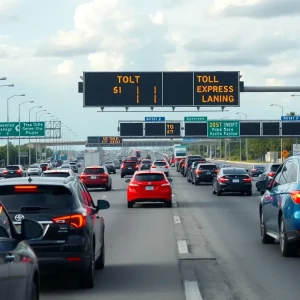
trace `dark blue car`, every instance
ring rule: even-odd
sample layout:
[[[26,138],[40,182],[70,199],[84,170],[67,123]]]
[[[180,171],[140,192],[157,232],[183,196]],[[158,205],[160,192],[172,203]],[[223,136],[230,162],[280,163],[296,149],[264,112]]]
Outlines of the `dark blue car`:
[[[296,256],[300,247],[299,248],[300,234],[300,180],[299,175],[300,157],[294,156],[287,159],[278,169],[274,177],[269,182],[261,181],[263,190],[265,187],[265,192],[261,199],[259,210],[260,216],[260,225],[261,239],[262,243],[267,244],[274,243],[274,241],[278,239],[280,243],[280,248],[282,256]]]

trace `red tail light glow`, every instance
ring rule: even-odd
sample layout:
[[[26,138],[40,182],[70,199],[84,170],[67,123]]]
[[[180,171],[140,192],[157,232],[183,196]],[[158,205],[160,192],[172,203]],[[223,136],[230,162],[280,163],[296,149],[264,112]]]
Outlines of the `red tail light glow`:
[[[153,165],[152,167],[151,165],[151,168],[155,168],[157,167]]]
[[[202,170],[196,170],[196,174],[198,175],[202,173]]]
[[[251,178],[249,177],[245,178],[244,177],[243,181],[248,183],[252,182]]]
[[[221,183],[225,183],[229,181],[229,179],[225,177],[222,177],[218,178],[218,181]]]
[[[121,167],[121,169],[124,169],[124,164],[122,164]]]
[[[19,168],[16,172],[19,174],[22,173],[22,172]]]
[[[14,186],[14,191],[17,192],[37,192],[38,189],[37,186],[29,185],[26,185],[22,186]]]
[[[137,187],[139,185],[134,183],[129,183],[129,186],[133,187]]]
[[[298,190],[294,191],[291,191],[290,194],[292,199],[295,204],[300,204],[300,191]]]
[[[164,168],[168,168],[167,164]]]
[[[71,262],[80,261],[81,261],[81,258],[79,257],[68,257],[67,260]]]
[[[2,172],[4,173],[2,174],[7,174],[9,172],[6,170]]]
[[[269,172],[268,175],[270,177],[274,177],[275,173],[276,172]]]
[[[52,221],[53,223],[60,224],[69,224],[75,228],[83,228],[86,224],[86,219],[84,215],[80,214],[75,214],[73,215],[64,216],[53,218]]]
[[[252,169],[252,171],[257,171],[257,169]]]

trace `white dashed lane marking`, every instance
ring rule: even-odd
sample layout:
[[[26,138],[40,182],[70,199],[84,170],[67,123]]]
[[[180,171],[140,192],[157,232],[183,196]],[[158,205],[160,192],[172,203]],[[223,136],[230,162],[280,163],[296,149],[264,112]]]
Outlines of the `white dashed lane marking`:
[[[180,224],[181,222],[181,220],[179,216],[173,216],[174,222],[176,224]]]
[[[201,295],[197,281],[184,281],[185,297],[186,300],[203,300],[202,295]]]
[[[178,250],[179,254],[187,254],[189,253],[187,244],[186,240],[177,240],[177,242]]]

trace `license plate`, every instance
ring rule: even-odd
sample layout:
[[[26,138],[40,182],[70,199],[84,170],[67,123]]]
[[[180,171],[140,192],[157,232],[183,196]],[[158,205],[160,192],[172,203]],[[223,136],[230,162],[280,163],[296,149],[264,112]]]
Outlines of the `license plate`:
[[[212,172],[207,172],[208,175],[212,174],[210,173]]]
[[[152,186],[146,186],[146,188],[144,189],[149,190],[154,190],[154,187]]]
[[[132,169],[132,167],[128,167],[128,169]]]
[[[98,177],[94,176],[91,176],[91,179],[96,179]]]
[[[235,183],[239,183],[239,179],[233,179],[232,182]]]

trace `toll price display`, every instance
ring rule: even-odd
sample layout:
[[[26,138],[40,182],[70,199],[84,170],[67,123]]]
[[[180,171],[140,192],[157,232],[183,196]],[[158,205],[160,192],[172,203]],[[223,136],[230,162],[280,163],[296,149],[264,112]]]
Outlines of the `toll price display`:
[[[120,137],[116,136],[91,136],[87,138],[87,144],[92,144],[96,145],[109,144],[109,145],[122,144],[122,140]]]
[[[176,136],[180,137],[181,135],[181,123],[179,122],[175,123],[177,122],[168,122],[166,123],[165,124],[166,129],[165,127],[166,136]]]
[[[239,94],[240,96],[240,85],[239,83],[240,75],[238,71],[227,71],[225,72],[194,72],[194,106],[230,106],[234,106],[239,107],[240,105]]]
[[[228,120],[224,121],[216,120],[210,120],[212,121],[208,121],[208,129],[207,134],[208,138],[225,138],[240,137],[240,122],[235,120]]]
[[[106,107],[108,106],[113,107],[124,106],[122,107],[131,106],[162,106],[162,72],[84,72],[84,100],[83,106],[92,107]]]

